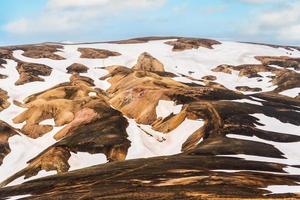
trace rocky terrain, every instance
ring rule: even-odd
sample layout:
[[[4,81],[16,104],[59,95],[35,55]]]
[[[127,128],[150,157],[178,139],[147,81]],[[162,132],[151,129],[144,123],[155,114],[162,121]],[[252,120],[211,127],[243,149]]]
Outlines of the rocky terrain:
[[[206,39],[171,37],[148,37],[103,43],[71,44],[45,44],[5,47],[0,47],[0,199],[225,199],[296,199],[300,198],[300,102],[300,51],[296,47],[222,41]]]

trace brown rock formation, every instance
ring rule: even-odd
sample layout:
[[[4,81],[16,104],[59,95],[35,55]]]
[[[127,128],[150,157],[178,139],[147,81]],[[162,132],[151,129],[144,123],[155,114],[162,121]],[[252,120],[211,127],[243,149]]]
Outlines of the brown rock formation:
[[[0,79],[5,79],[9,76],[6,75],[0,74]]]
[[[285,165],[265,162],[261,162],[249,161],[237,158],[205,156],[190,153],[185,155],[168,156],[109,163],[67,173],[43,178],[31,181],[21,185],[0,189],[0,198],[5,198],[9,196],[31,194],[27,199],[57,199],[61,198],[68,199],[77,199],[81,198],[94,199],[119,199],[123,200],[130,199],[160,199],[164,200],[171,199],[227,199],[282,199],[287,198],[294,199],[298,199],[300,195],[287,193],[279,195],[272,194],[264,188],[270,185],[294,185],[299,181],[299,177],[279,174],[273,174],[271,179],[270,174],[261,172],[254,170],[259,169],[270,172],[282,172]],[[231,172],[213,171],[220,169],[248,170],[247,171]]]
[[[215,199],[234,198],[267,199],[300,198],[299,194],[286,193],[282,194],[273,194],[265,188],[271,185],[299,185],[300,179],[299,175],[291,175],[286,172],[287,167],[300,167],[296,165],[292,165],[276,163],[278,159],[284,159],[286,155],[283,149],[277,147],[276,143],[292,143],[300,141],[300,137],[297,133],[289,134],[259,129],[264,124],[252,114],[260,114],[277,119],[281,122],[300,126],[300,99],[279,95],[278,92],[299,86],[299,75],[295,70],[285,69],[291,67],[295,68],[294,60],[287,64],[280,64],[281,68],[269,66],[274,60],[262,60],[262,65],[220,65],[213,70],[219,72],[232,73],[232,70],[239,71],[239,75],[251,78],[261,76],[259,72],[271,72],[273,84],[278,86],[274,91],[245,95],[228,89],[214,81],[215,76],[206,76],[198,83],[182,83],[171,79],[177,75],[164,71],[163,64],[145,52],[140,56],[136,65],[132,68],[116,65],[105,68],[109,73],[100,79],[107,80],[112,86],[106,91],[96,89],[92,78],[77,75],[81,69],[77,69],[68,82],[59,84],[47,90],[31,95],[24,100],[24,104],[15,103],[28,109],[13,120],[17,122],[27,121],[22,131],[33,139],[53,129],[51,125],[40,125],[44,119],[53,118],[57,126],[66,125],[54,137],[57,141],[28,162],[28,166],[3,182],[0,187],[22,176],[26,178],[34,176],[41,170],[56,170],[58,175],[46,177],[19,185],[0,189],[0,200],[15,195],[32,194],[26,199],[205,199],[210,198]],[[126,130],[128,123],[125,116],[134,119],[139,123],[151,125],[152,129],[166,134],[175,129],[186,119],[203,121],[203,125],[192,133],[188,128],[182,133],[191,135],[182,145],[181,154],[143,159],[125,160],[130,143]],[[109,163],[70,172],[68,160],[73,152],[104,153]],[[176,114],[172,113],[165,117],[156,117],[156,110],[159,100],[169,100],[182,105],[181,111]],[[2,155],[6,156],[9,151],[6,144],[10,135],[16,134],[4,124],[4,137],[1,137],[1,123],[0,124],[0,150],[4,149]],[[276,158],[273,162],[267,162],[231,157],[239,154]],[[252,90],[256,92],[260,88],[251,88],[239,85],[238,90]],[[196,44],[186,42],[187,48],[198,48]],[[263,140],[257,141],[238,136],[256,137]],[[231,101],[244,98],[248,103]],[[183,76],[195,81],[192,71],[189,76]],[[1,138],[4,144],[1,148]],[[96,93],[91,97],[90,92]]]
[[[36,58],[36,59],[41,58],[47,58],[55,60],[61,60],[66,59],[54,53],[59,51],[58,49],[63,47],[59,45],[28,45],[30,46],[26,46],[19,48],[24,51],[23,55],[27,57]]]
[[[278,87],[273,91],[278,92],[280,92],[289,89],[300,87],[300,73],[295,72],[291,70],[282,70],[281,72],[277,73],[277,74],[273,79],[272,81],[273,85],[277,85]]]
[[[142,43],[146,43],[150,41],[161,40],[173,39],[177,39],[180,37],[166,36],[168,37],[153,36],[152,37],[148,37],[134,38],[125,40],[113,41],[112,41],[108,43],[121,44],[133,44]]]
[[[27,45],[29,46],[24,46],[20,48],[20,49],[24,51],[23,55],[27,57],[36,58],[36,59],[41,58],[47,58],[55,60],[62,60],[66,59],[61,56],[54,53],[60,51],[58,50],[63,48],[63,46],[57,45]]]
[[[300,58],[293,58],[285,56],[277,56],[279,57],[273,56],[256,56],[255,58],[261,62],[262,62],[263,65],[275,65],[279,66],[283,68],[294,68],[296,70],[300,70]]]
[[[9,107],[10,105],[9,101],[8,103],[8,98],[9,98],[6,91],[5,91],[0,88],[0,112],[5,109]]]
[[[211,70],[214,72],[221,72],[229,74],[233,73],[232,72],[232,66],[223,64],[224,65],[220,65],[213,69]]]
[[[147,124],[153,123],[156,119],[155,109],[159,100],[173,100],[177,102],[185,102],[190,101],[193,99],[218,98],[218,93],[225,98],[240,98],[240,94],[235,93],[231,91],[223,89],[212,88],[202,87],[204,86],[192,87],[178,82],[168,77],[160,76],[155,73],[147,71],[136,71],[124,67],[116,66],[107,68],[111,73],[103,78],[111,77],[108,81],[112,85],[107,91],[110,97],[110,103],[124,114],[131,118],[135,118],[138,123]]]
[[[256,87],[252,88],[254,87],[244,86],[239,86],[235,87],[236,90],[246,92],[259,92],[263,90],[260,88]]]
[[[44,81],[44,79],[39,76],[50,76],[51,72],[52,72],[52,68],[48,66],[42,64],[28,63],[22,62],[18,62],[18,64],[16,68],[20,75],[19,79],[16,81],[15,85],[22,85],[30,82],[39,81]]]
[[[5,157],[5,156],[9,154],[11,150],[8,141],[8,139],[13,136],[18,134],[16,130],[8,124],[5,122],[0,120],[0,167],[2,164],[2,162]]]
[[[21,55],[28,57],[37,59],[42,58],[47,58],[55,60],[64,60],[65,58],[55,53],[61,51],[58,49],[62,49],[64,47],[60,45],[48,44],[38,44],[36,45],[26,45],[14,46],[4,47],[0,48],[0,58],[5,59],[11,59],[15,60],[13,56],[12,57],[12,52],[15,50],[21,50],[25,52]]]
[[[75,73],[87,73],[87,72],[89,68],[82,64],[76,63],[75,63],[70,66],[65,69],[67,69],[67,73],[72,73],[70,74]]]
[[[7,64],[7,62],[3,59],[1,59],[1,51],[0,54],[0,68],[4,68],[3,64]]]
[[[214,45],[221,44],[221,43],[215,40],[206,39],[196,38],[180,38],[175,41],[171,41],[165,42],[167,44],[173,46],[173,51],[181,51],[189,49],[197,49],[200,47],[208,48],[210,49],[214,48],[212,46]]]
[[[8,63],[3,59],[12,59],[13,55],[12,57],[12,50],[8,48],[0,48],[0,56],[1,62],[0,60],[1,64],[0,67],[4,67],[1,65],[6,64]]]
[[[120,56],[121,54],[117,52],[107,50],[103,49],[87,48],[78,48],[78,50],[81,54],[81,58],[98,59],[102,59],[107,58],[111,56]]]
[[[202,79],[208,81],[213,81],[217,80],[216,76],[210,75],[206,75],[208,76],[203,76]]]
[[[124,160],[127,154],[127,151],[130,145],[130,142],[127,138],[126,128],[128,125],[127,120],[123,117],[121,113],[111,108],[104,98],[98,97],[90,97],[90,101],[84,105],[81,105],[81,109],[76,113],[71,122],[55,135],[55,138],[59,140],[59,141],[42,152],[36,157],[27,162],[30,164],[27,167],[5,180],[1,185],[5,185],[18,178],[24,176],[27,178],[34,176],[41,170],[47,170],[45,171],[55,170],[59,173],[68,171],[69,167],[68,160],[71,152],[78,153],[76,152],[104,153],[109,161],[115,161]],[[67,108],[65,108],[64,112],[68,112]]]
[[[294,67],[296,70],[297,66],[297,65],[292,63],[297,62],[292,60],[290,64],[283,64],[277,63],[278,65],[282,65],[283,69],[279,69],[274,67],[269,66],[266,64],[274,64],[272,59],[268,57],[267,58],[263,57],[255,57],[261,60],[264,64],[261,65],[247,64],[235,66],[229,65],[221,65],[211,70],[217,72],[231,73],[233,69],[234,70],[239,71],[239,76],[244,76],[249,78],[260,77],[262,76],[258,73],[261,72],[270,72],[275,75],[269,77],[272,79],[273,86],[274,85],[278,86],[277,87],[274,91],[276,92],[280,92],[289,89],[300,87],[300,74],[294,71],[295,70],[284,69]],[[250,89],[248,88],[241,88],[239,89],[243,89],[239,91],[243,91],[245,89]],[[279,62],[283,62],[282,60]]]
[[[137,64],[132,67],[132,69],[136,70],[153,71],[164,72],[164,67],[162,63],[155,58],[150,55],[149,53],[145,52],[141,54],[138,59]]]
[[[56,126],[61,126],[70,122],[74,119],[74,114],[80,110],[82,106],[92,100],[89,96],[89,92],[98,92],[91,88],[90,80],[80,76],[76,75],[71,77],[71,81],[67,83],[63,83],[58,85],[43,92],[32,95],[28,97],[24,100],[25,104],[22,106],[28,109],[13,119],[14,123],[19,123],[26,122],[22,129],[23,132],[30,137],[35,138],[39,137],[44,134],[52,130],[52,125],[40,125],[40,122],[44,121],[44,120],[53,118]]]

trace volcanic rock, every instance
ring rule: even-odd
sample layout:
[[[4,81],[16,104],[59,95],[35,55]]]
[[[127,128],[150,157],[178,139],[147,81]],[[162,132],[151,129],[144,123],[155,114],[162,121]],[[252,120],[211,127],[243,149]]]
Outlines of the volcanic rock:
[[[9,104],[8,99],[9,98],[7,92],[3,90],[0,88],[0,112],[5,109],[9,107],[10,106],[10,102]]]
[[[16,68],[20,75],[19,79],[15,82],[15,85],[22,85],[30,82],[39,81],[44,81],[44,79],[39,76],[50,76],[51,72],[52,72],[52,68],[48,66],[42,64],[30,63],[18,62],[18,64]]]
[[[208,76],[203,76],[202,79],[209,81],[215,81],[217,79],[216,76],[210,75],[206,75]]]
[[[258,92],[262,91],[262,89],[257,87],[251,88],[253,87],[245,86],[236,86],[238,87],[234,87],[239,91],[248,92]]]
[[[153,71],[164,72],[164,67],[162,63],[155,58],[150,55],[149,53],[145,52],[138,57],[138,59],[137,64],[132,67],[132,69],[136,70]]]
[[[98,59],[102,59],[107,58],[111,56],[120,56],[121,54],[117,52],[107,50],[103,49],[87,48],[78,48],[78,50],[81,54],[81,58]]]
[[[18,134],[16,130],[4,121],[0,120],[0,167],[2,164],[2,162],[5,157],[5,156],[9,154],[11,150],[8,141],[8,139],[13,136]]]
[[[207,39],[189,38],[180,38],[175,41],[170,41],[164,42],[167,44],[173,46],[173,51],[181,51],[191,49],[197,49],[200,47],[208,48],[209,49],[213,49],[213,47],[211,46],[221,44],[219,41]]]
[[[263,65],[275,65],[279,66],[283,68],[294,68],[296,70],[300,70],[300,58],[292,58],[285,56],[278,56],[280,57],[272,56],[256,56],[255,58],[261,62],[262,62]]]
[[[89,68],[85,66],[85,65],[77,63],[75,63],[70,66],[65,69],[67,69],[67,73],[72,73],[70,74],[75,73],[87,73],[88,69]]]

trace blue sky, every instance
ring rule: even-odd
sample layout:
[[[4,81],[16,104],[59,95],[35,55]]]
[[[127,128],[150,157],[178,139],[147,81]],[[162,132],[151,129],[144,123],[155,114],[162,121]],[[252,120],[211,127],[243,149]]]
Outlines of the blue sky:
[[[144,36],[159,35],[165,36],[169,35],[213,38],[231,40],[276,43],[300,45],[300,0],[9,0],[1,2],[0,11],[0,45],[28,43],[35,43],[47,41],[72,41],[76,42],[89,41],[102,41]]]

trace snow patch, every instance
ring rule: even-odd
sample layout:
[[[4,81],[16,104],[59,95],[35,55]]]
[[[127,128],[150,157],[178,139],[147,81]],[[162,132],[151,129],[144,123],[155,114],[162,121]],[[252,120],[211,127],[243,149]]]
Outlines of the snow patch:
[[[85,152],[79,152],[75,153],[71,152],[71,156],[68,161],[68,162],[70,166],[69,172],[70,171],[83,168],[88,167],[99,164],[102,164],[107,162],[106,156],[105,155],[101,153],[97,154],[92,154]]]
[[[164,118],[168,116],[173,113],[173,114],[177,114],[181,111],[182,107],[182,105],[175,105],[175,102],[171,101],[161,100],[158,103],[157,108],[156,106],[156,111],[157,117],[161,117]]]
[[[300,87],[296,87],[298,88],[289,89],[281,92],[279,94],[287,96],[294,98],[298,96],[299,94],[300,96]]]

